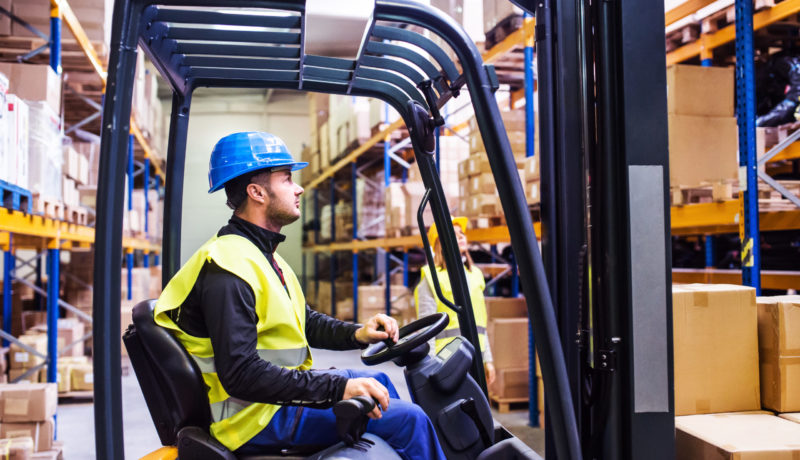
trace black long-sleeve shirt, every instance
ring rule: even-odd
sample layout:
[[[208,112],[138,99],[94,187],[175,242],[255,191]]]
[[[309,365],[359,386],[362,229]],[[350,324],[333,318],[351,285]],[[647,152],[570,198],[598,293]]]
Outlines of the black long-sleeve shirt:
[[[302,371],[286,369],[263,360],[256,352],[257,336],[257,322],[254,293],[246,281],[222,268],[212,261],[208,261],[202,269],[190,293],[179,309],[174,310],[173,319],[182,330],[193,336],[210,338],[214,352],[215,367],[221,383],[228,394],[236,398],[248,401],[287,405],[291,404],[315,407],[328,407],[342,399],[347,379],[324,371]],[[354,335],[359,326],[340,321],[306,307],[305,333],[311,347],[339,350],[362,348]],[[260,249],[276,271],[272,256],[278,244],[286,239],[284,235],[269,231],[234,215],[219,232],[218,236],[233,234],[245,237]]]

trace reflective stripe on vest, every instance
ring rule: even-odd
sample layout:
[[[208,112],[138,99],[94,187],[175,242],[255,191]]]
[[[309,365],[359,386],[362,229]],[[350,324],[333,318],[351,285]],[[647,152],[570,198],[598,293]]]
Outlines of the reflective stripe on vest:
[[[248,283],[254,293],[257,336],[256,350],[261,358],[280,367],[303,370],[310,369],[313,361],[305,334],[305,299],[296,276],[286,262],[275,252],[274,259],[283,274],[285,286],[262,252],[246,238],[235,235],[227,235],[212,238],[201,247],[178,272],[164,289],[156,304],[155,322],[168,329],[176,336],[198,365],[206,386],[213,422],[210,427],[211,434],[231,451],[236,450],[265,428],[281,405],[254,403],[234,398],[226,392],[216,373],[213,348],[209,338],[194,337],[181,330],[171,318],[169,312],[180,308],[192,289],[202,268],[207,261],[213,260],[217,265]]]
[[[487,323],[487,316],[483,291],[485,284],[482,272],[475,266],[470,270],[465,270],[473,312],[477,327],[481,350],[485,350],[487,341],[486,331]],[[428,267],[424,265],[421,269],[421,278],[420,283],[426,282],[437,303],[437,312],[442,312],[448,314],[449,320],[447,328],[436,336],[434,352],[438,352],[451,341],[453,337],[460,335],[460,327],[457,314],[443,303],[436,296],[432,278]],[[442,292],[445,298],[452,302],[454,298],[447,271],[439,267],[436,272]],[[419,309],[418,289],[415,289],[415,302],[417,306],[417,313],[419,316]]]
[[[272,364],[284,367],[300,367],[308,356],[308,349],[304,347],[295,349],[273,350],[261,349],[256,351],[260,358]],[[200,357],[191,355],[202,373],[216,373],[216,370],[213,357]]]

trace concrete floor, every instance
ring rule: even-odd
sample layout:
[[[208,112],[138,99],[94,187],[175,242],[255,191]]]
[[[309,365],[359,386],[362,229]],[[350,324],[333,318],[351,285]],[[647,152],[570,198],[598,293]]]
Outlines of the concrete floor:
[[[124,437],[125,456],[129,459],[138,459],[161,446],[154,428],[142,394],[134,374],[131,370],[122,380]],[[95,460],[94,425],[93,403],[60,403],[57,418],[57,438],[64,441],[64,457],[68,460]],[[527,410],[519,410],[504,414],[500,414],[493,410],[495,418],[513,433],[540,454],[544,455],[544,435],[543,430],[527,426],[528,416]],[[315,368],[323,369],[332,367],[343,368],[360,368],[365,367],[360,360],[358,351],[339,351],[313,350]],[[372,368],[385,372],[395,385],[402,399],[409,399],[408,391],[404,380],[402,369],[392,363],[385,363]]]

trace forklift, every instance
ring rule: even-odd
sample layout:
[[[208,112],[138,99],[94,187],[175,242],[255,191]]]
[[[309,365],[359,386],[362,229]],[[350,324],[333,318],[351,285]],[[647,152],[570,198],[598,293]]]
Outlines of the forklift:
[[[180,267],[181,210],[188,125],[193,91],[199,87],[285,89],[378,98],[395,108],[406,124],[426,191],[417,216],[424,240],[422,213],[429,204],[438,229],[455,299],[449,305],[458,315],[462,335],[432,358],[427,356],[427,341],[446,326],[446,314],[423,318],[403,328],[399,344],[374,344],[361,355],[367,365],[390,360],[404,367],[411,395],[433,420],[449,458],[539,458],[491,418],[475,320],[452,226],[435,162],[436,128],[445,123],[439,110],[450,100],[468,91],[500,197],[541,364],[546,398],[546,458],[575,459],[588,458],[674,458],[668,185],[663,9],[662,3],[577,0],[514,1],[535,17],[542,187],[542,247],[541,252],[494,93],[499,87],[497,75],[459,24],[439,10],[411,0],[351,0],[364,26],[360,43],[345,57],[326,54],[322,32],[336,26],[325,0],[115,0],[108,79],[103,114],[96,225],[94,315],[95,426],[97,458],[124,459],[119,329],[120,277],[125,170],[137,45],[142,48],[173,91],[165,187],[162,282],[166,284]],[[236,458],[208,436],[208,419],[198,372],[172,336],[152,327],[152,300],[137,304],[125,341],[162,443],[180,458]],[[393,458],[379,439],[363,435],[364,414],[373,406],[370,400],[349,400],[334,407],[341,444],[319,452],[274,452],[316,458]],[[428,34],[439,36],[447,46],[439,46]]]

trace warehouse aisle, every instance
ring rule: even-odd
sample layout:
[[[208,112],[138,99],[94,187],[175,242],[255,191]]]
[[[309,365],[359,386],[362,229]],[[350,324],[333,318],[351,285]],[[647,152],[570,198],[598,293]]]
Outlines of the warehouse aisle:
[[[125,454],[127,459],[138,459],[161,445],[153,425],[142,394],[135,376],[131,370],[122,380],[124,433]],[[60,404],[58,408],[57,423],[57,438],[65,442],[64,458],[68,460],[95,460],[94,427],[94,417],[93,406],[90,402],[77,404]],[[542,430],[526,427],[527,411],[516,411],[508,414],[499,414],[495,413],[495,417],[514,433],[540,453],[543,453],[544,439]],[[359,351],[331,351],[314,349],[313,354],[316,368],[367,368],[360,362]],[[371,368],[378,369],[386,373],[395,385],[402,399],[410,399],[401,368],[391,363],[385,363]]]

